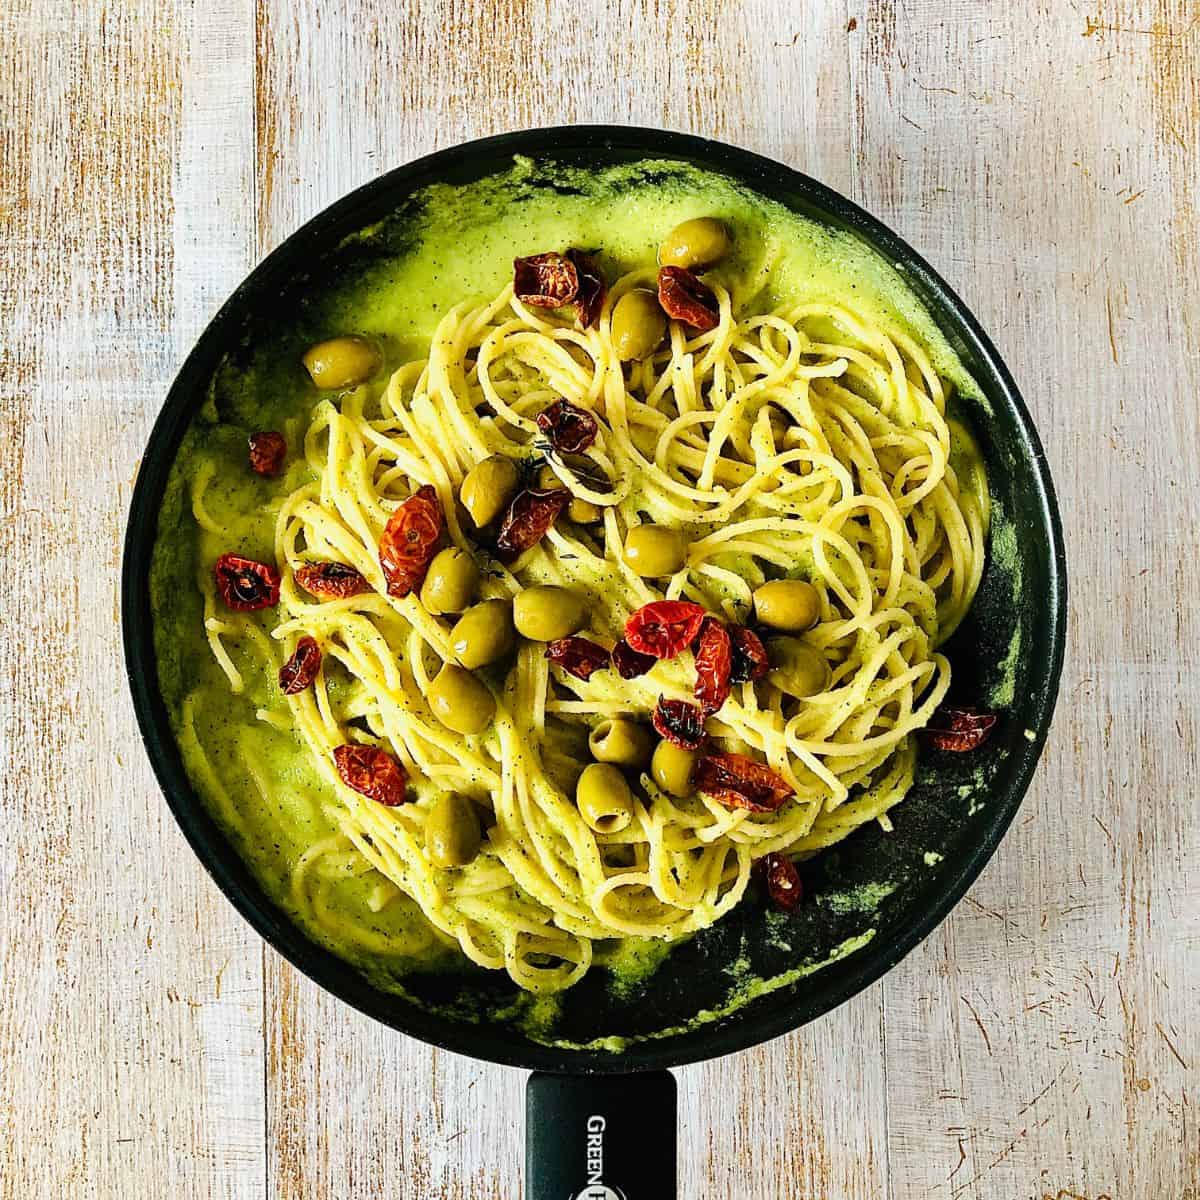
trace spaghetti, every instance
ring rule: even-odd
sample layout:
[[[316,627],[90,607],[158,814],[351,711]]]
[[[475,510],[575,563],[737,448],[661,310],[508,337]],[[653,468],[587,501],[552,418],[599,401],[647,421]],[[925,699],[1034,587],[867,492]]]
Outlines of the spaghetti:
[[[950,450],[970,437],[946,417],[946,388],[920,344],[839,304],[808,302],[771,312],[737,311],[730,293],[716,284],[717,325],[700,334],[672,321],[667,341],[645,359],[623,366],[612,344],[611,310],[630,289],[654,286],[654,271],[641,269],[617,280],[593,329],[515,298],[511,285],[486,304],[459,304],[440,320],[426,359],[401,365],[382,388],[363,385],[318,403],[302,443],[311,477],[282,500],[275,523],[275,559],[281,573],[279,619],[267,637],[254,617],[221,608],[210,573],[202,575],[208,643],[235,693],[256,661],[274,673],[303,636],[317,640],[325,658],[313,686],[259,717],[297,732],[314,769],[336,795],[335,835],[316,840],[291,869],[292,901],[316,926],[341,921],[327,897],[344,877],[377,872],[372,908],[412,899],[429,923],[422,931],[396,938],[338,927],[338,934],[381,952],[409,953],[434,937],[535,993],[566,989],[588,971],[597,941],[631,937],[676,939],[715,923],[743,898],[754,861],[772,852],[807,857],[873,820],[883,824],[913,783],[917,734],[948,689],[950,665],[937,648],[968,611],[982,574],[989,502],[981,468],[956,473]],[[435,489],[451,544],[479,555],[456,499],[467,471],[494,454],[509,457],[525,471],[547,464],[572,496],[601,510],[595,525],[558,521],[538,544],[508,565],[488,558],[480,596],[507,600],[532,584],[562,585],[588,596],[587,638],[612,645],[632,612],[654,600],[690,600],[729,622],[746,621],[756,587],[780,577],[809,579],[820,597],[819,621],[803,638],[828,664],[828,686],[800,701],[762,683],[739,682],[707,727],[713,744],[765,762],[794,792],[774,813],[727,808],[709,795],[669,796],[647,772],[636,779],[633,819],[619,831],[597,832],[584,821],[571,796],[590,728],[609,717],[645,718],[659,698],[691,700],[694,675],[690,655],[662,661],[634,680],[603,669],[583,681],[547,662],[542,644],[522,641],[507,674],[494,680],[495,718],[479,735],[455,734],[432,715],[427,694],[442,662],[454,660],[448,624],[425,610],[416,593],[389,597],[376,549],[392,512],[421,486]],[[487,825],[482,849],[465,867],[438,869],[427,854],[424,831],[432,802],[449,793],[471,798]],[[332,751],[350,741],[384,748],[407,769],[417,801],[387,808],[342,784]],[[640,578],[622,554],[628,529],[647,521],[683,532],[688,545],[685,567],[665,580]],[[581,456],[548,452],[535,417],[562,397],[598,418],[598,436]],[[296,584],[296,569],[315,559],[349,565],[371,585],[355,596],[316,600]],[[212,533],[223,525],[209,492],[213,471],[199,470],[191,481],[194,519]]]

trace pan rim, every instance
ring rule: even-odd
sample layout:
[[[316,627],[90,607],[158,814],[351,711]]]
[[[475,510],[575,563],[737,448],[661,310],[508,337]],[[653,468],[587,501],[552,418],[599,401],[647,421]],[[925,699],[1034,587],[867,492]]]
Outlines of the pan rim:
[[[211,319],[180,366],[143,451],[129,509],[122,559],[121,618],[125,665],[139,730],[159,786],[192,851],[240,915],[296,969],[352,1007],[390,1027],[438,1047],[504,1065],[558,1072],[620,1074],[687,1064],[746,1049],[796,1029],[835,1008],[879,980],[943,921],[994,855],[1029,786],[1051,724],[1066,648],[1066,557],[1060,515],[1045,453],[1025,403],[1003,359],[968,307],[917,251],[867,211],[813,178],[753,152],[710,139],[640,126],[576,125],[520,130],[451,146],[402,165],[358,187],[307,221],[253,268]],[[1032,680],[1036,694],[1026,716],[1034,737],[1015,750],[990,805],[990,815],[970,853],[931,890],[931,903],[912,920],[890,930],[887,942],[865,946],[843,962],[844,975],[815,1008],[798,999],[761,1013],[750,1004],[730,1020],[666,1038],[635,1042],[619,1053],[597,1049],[571,1050],[517,1038],[490,1025],[453,1022],[371,986],[357,970],[313,941],[270,901],[196,795],[184,772],[158,684],[148,584],[160,502],[180,440],[197,407],[196,386],[240,329],[245,303],[286,270],[301,247],[324,244],[356,214],[390,195],[396,202],[472,159],[521,154],[542,157],[592,149],[684,160],[733,177],[770,198],[787,189],[837,217],[913,279],[938,323],[949,322],[1013,416],[1029,451],[1040,528],[1049,545],[1044,611],[1050,657]]]

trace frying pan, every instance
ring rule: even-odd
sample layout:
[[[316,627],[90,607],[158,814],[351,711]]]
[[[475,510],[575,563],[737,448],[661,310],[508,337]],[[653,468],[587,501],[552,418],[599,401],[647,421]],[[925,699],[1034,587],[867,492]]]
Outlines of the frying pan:
[[[237,909],[294,966],[341,999],[393,1028],[434,1045],[498,1063],[534,1069],[527,1092],[527,1196],[555,1200],[671,1197],[675,1186],[674,1081],[667,1068],[744,1049],[810,1022],[870,985],[895,965],[945,917],[993,854],[1026,791],[1051,720],[1064,650],[1066,581],[1060,521],[1044,454],[1015,384],[992,344],[960,299],[911,247],[854,204],[805,175],[738,148],[690,136],[641,128],[579,126],[512,133],[451,148],[401,167],[358,189],[310,221],[262,262],[222,307],[183,364],[151,434],[132,498],[123,562],[123,633],[128,677],[143,739],[167,801],[195,853]],[[509,168],[515,154],[573,165],[602,167],[647,158],[683,161],[732,178],[799,213],[866,240],[902,273],[981,387],[983,401],[957,401],[979,440],[995,501],[988,565],[973,611],[948,645],[957,702],[1002,709],[1002,720],[987,747],[970,755],[925,753],[910,797],[893,812],[894,832],[866,827],[802,867],[807,902],[794,914],[776,914],[751,897],[715,927],[678,946],[649,979],[618,991],[598,969],[567,993],[552,1027],[532,1025],[507,975],[471,969],[371,980],[310,940],[266,894],[197,797],[184,771],[158,684],[148,585],[153,542],[167,478],[183,434],[222,365],[302,317],[307,299],[332,275],[346,276],[404,248],[404,222],[415,192],[432,183],[464,184]],[[381,221],[376,237],[345,239]],[[837,957],[852,939],[868,938],[859,950]],[[555,186],[546,174],[529,186]]]

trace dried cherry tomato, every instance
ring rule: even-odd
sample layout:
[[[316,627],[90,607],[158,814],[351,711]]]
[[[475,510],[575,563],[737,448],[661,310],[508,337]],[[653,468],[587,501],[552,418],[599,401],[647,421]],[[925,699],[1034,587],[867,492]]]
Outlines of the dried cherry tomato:
[[[701,758],[695,767],[694,781],[698,790],[711,796],[726,807],[746,809],[755,812],[769,812],[777,810],[793,793],[792,787],[778,774],[763,764],[745,756],[731,753],[712,753]]]
[[[765,677],[770,669],[769,657],[763,643],[756,633],[743,626],[731,626],[728,630],[732,647],[731,683],[753,682]]]
[[[701,605],[685,601],[664,601],[652,601],[636,611],[628,618],[625,628],[625,639],[634,651],[660,659],[672,658],[688,647],[696,638],[707,613]]]
[[[558,308],[573,302],[581,286],[577,266],[567,257],[556,252],[547,252],[531,256],[514,258],[514,294],[524,303],[535,307]]]
[[[653,655],[640,653],[632,648],[623,638],[615,644],[611,653],[612,664],[622,679],[629,680],[645,675],[654,665],[657,660]]]
[[[578,290],[575,299],[577,318],[581,327],[586,329],[596,323],[607,293],[606,283],[598,265],[592,257],[577,249],[569,249],[566,256],[576,268],[578,279]]]
[[[539,428],[547,437],[555,451],[570,454],[581,454],[591,446],[597,436],[598,424],[594,415],[585,409],[572,404],[564,398],[554,402],[537,415],[536,422]]]
[[[731,690],[732,645],[729,633],[721,621],[711,616],[705,618],[702,622],[695,654],[697,677],[695,696],[706,715],[717,712],[727,700]]]
[[[975,749],[987,742],[998,719],[997,715],[972,708],[945,706],[935,712],[930,723],[922,732],[922,737],[925,742],[937,749],[952,752],[967,752]]]
[[[333,561],[321,561],[300,565],[295,572],[296,581],[305,591],[320,598],[338,599],[355,596],[370,590],[370,585],[361,573],[351,566]]]
[[[279,475],[287,450],[287,444],[283,435],[275,431],[264,431],[251,434],[248,440],[250,466],[258,474],[265,477],[273,477]]]
[[[660,736],[676,745],[689,750],[698,749],[705,741],[704,714],[699,707],[684,701],[660,697],[652,718],[653,725]]]
[[[403,597],[419,587],[423,581],[443,528],[443,512],[435,490],[431,485],[423,485],[397,508],[390,518],[379,543],[380,562],[387,584],[387,591],[390,596]]]
[[[311,685],[316,676],[322,660],[322,653],[318,644],[311,636],[304,635],[300,638],[293,653],[280,669],[279,676],[279,685],[285,695],[294,695],[303,691]]]
[[[719,303],[714,292],[693,273],[685,268],[673,266],[661,267],[658,274],[658,296],[660,305],[668,316],[704,332],[714,329],[719,322]]]
[[[791,859],[779,852],[771,852],[764,856],[756,865],[761,871],[761,877],[766,890],[771,899],[778,908],[785,911],[793,911],[799,904],[803,896],[803,890],[799,874]]]
[[[597,670],[608,668],[610,661],[610,652],[602,646],[585,638],[574,636],[570,636],[549,643],[545,653],[545,658],[576,678],[586,681]]]
[[[253,611],[275,606],[279,602],[280,572],[273,566],[232,554],[224,554],[215,562],[214,573],[218,592],[225,606],[235,611]]]
[[[354,744],[345,744],[334,748],[333,755],[339,776],[348,787],[385,806],[392,807],[402,804],[406,799],[407,775],[405,769],[389,754],[378,747]]]
[[[527,489],[522,491],[513,499],[502,521],[497,538],[497,548],[502,558],[510,561],[540,541],[570,500],[571,493],[565,489],[553,489],[547,490]]]

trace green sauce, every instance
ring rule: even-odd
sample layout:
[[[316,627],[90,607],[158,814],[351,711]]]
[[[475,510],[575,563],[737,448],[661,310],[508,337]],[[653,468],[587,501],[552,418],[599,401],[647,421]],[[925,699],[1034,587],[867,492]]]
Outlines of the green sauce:
[[[765,979],[752,973],[747,960],[741,959],[730,965],[729,971],[735,981],[724,1002],[717,1007],[699,1010],[687,1025],[667,1027],[637,1038],[606,1036],[583,1043],[554,1039],[552,1044],[559,1048],[579,1050],[603,1050],[614,1053],[623,1052],[632,1042],[668,1039],[694,1031],[696,1027],[729,1017],[755,1000],[791,985],[866,946],[875,937],[876,929],[870,928],[839,944],[823,959],[806,961],[780,974]],[[540,1041],[536,1027],[531,1036]]]
[[[300,352],[312,341],[350,331],[369,333],[385,345],[389,367],[425,355],[436,324],[452,305],[493,296],[511,276],[512,257],[572,245],[595,249],[608,276],[654,264],[658,242],[674,224],[696,215],[718,215],[733,231],[735,250],[715,273],[741,303],[764,309],[785,301],[840,299],[885,326],[898,327],[917,339],[959,392],[980,398],[976,386],[896,269],[856,239],[801,218],[724,179],[675,163],[642,163],[598,172],[558,171],[556,191],[532,185],[544,167],[519,159],[508,173],[462,188],[432,187],[390,219],[347,240],[347,255],[362,251],[363,264],[334,279],[313,279],[310,300],[290,326],[217,372],[206,404],[184,439],[163,505],[151,579],[161,686],[189,771],[200,793],[277,903],[297,917],[287,886],[292,866],[312,843],[335,832],[336,796],[310,766],[298,737],[258,719],[257,711],[284,716],[288,709],[273,679],[250,654],[234,656],[245,677],[245,692],[234,696],[205,639],[198,578],[223,551],[271,559],[277,505],[310,474],[297,453],[318,394],[299,363]],[[306,932],[399,993],[405,970],[436,968],[448,953],[434,938],[416,906],[402,895],[375,912],[384,880],[373,872],[347,876],[331,892],[339,936],[306,922]],[[619,995],[644,981],[667,957],[668,945],[632,940],[600,955]],[[278,480],[260,479],[247,469],[246,438],[251,431],[282,429],[291,447],[287,472]],[[722,1010],[698,1014],[696,1021],[715,1019],[822,966],[811,961],[776,979],[740,979]],[[232,539],[204,532],[191,515],[190,483],[201,470],[213,471],[204,506],[232,528]],[[530,1036],[550,1037],[556,1003],[522,997],[515,1004]],[[381,955],[366,942],[380,936],[402,941],[403,955]],[[833,952],[839,958],[871,938],[868,929]],[[266,792],[262,795],[246,763],[253,763]],[[276,619],[269,611],[261,622],[265,632]]]
[[[897,884],[893,883],[873,882],[842,892],[837,892],[819,897],[819,902],[836,914],[857,913],[875,913],[882,902],[896,890]]]

